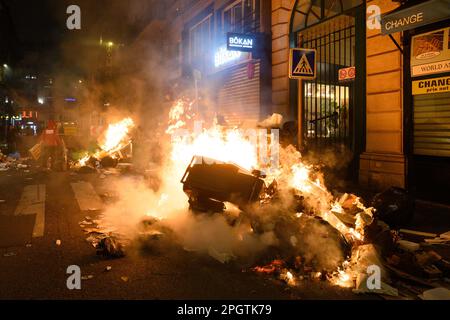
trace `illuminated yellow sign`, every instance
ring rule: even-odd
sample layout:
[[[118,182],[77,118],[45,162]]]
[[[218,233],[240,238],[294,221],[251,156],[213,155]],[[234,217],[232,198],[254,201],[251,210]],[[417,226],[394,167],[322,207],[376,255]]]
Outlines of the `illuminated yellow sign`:
[[[63,127],[64,131],[64,135],[77,135],[78,129],[77,131],[77,126],[73,124],[64,124]]]
[[[435,78],[421,80],[417,80],[412,82],[412,94],[414,95],[429,94],[446,92],[450,92],[450,76],[445,77]]]

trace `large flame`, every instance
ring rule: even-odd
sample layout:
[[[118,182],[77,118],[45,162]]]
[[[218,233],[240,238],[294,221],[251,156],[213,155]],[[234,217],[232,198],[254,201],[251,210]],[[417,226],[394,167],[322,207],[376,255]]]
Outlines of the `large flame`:
[[[134,123],[132,119],[128,117],[129,118],[125,118],[118,122],[109,124],[108,127],[99,140],[99,144],[100,150],[92,154],[86,154],[83,158],[78,161],[77,166],[84,166],[91,157],[98,159],[100,159],[106,156],[116,157],[118,155],[116,153],[121,150],[128,145],[131,141],[129,134],[129,131],[134,127]]]
[[[232,162],[248,170],[257,166],[258,158],[257,145],[246,136],[244,131],[235,128],[227,129],[218,125],[213,125],[210,129],[202,128],[202,121],[195,121],[195,115],[192,111],[192,102],[187,102],[181,99],[175,102],[169,113],[169,125],[166,133],[171,134],[172,140],[171,162],[182,171],[186,168],[193,156],[202,156],[226,162]],[[191,132],[186,129],[189,125],[194,127]]]
[[[131,128],[134,127],[134,121],[130,118],[126,118],[118,122],[110,124],[107,129],[104,135],[103,142],[100,147],[103,151],[108,153],[112,153],[123,148],[127,144],[128,144],[130,140],[128,134]]]
[[[184,164],[183,167],[185,168],[194,155],[207,157],[227,162],[231,162],[249,170],[257,166],[257,147],[244,137],[240,131],[236,129],[230,129],[226,130],[217,126],[208,130],[204,130],[198,135],[195,134],[187,136],[175,138],[173,141],[173,147],[171,156],[173,161],[179,161]]]

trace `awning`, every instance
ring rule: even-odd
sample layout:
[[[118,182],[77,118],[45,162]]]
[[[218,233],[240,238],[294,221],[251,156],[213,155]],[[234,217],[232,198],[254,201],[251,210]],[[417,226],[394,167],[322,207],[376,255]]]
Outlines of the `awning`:
[[[441,21],[446,19],[450,19],[450,0],[430,0],[423,3],[407,7],[401,7],[391,12],[381,16],[381,34],[390,34],[411,29],[422,26]]]

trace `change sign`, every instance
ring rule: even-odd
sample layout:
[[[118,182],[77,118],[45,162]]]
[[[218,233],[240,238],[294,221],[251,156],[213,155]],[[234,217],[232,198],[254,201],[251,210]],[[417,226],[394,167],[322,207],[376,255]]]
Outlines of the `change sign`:
[[[391,34],[396,32],[408,30],[448,19],[450,15],[450,9],[449,0],[428,0],[413,6],[403,6],[391,12],[381,16],[381,34]]]
[[[312,49],[298,48],[294,48],[290,50],[289,69],[289,77],[292,79],[315,79],[316,75],[316,50]]]
[[[446,92],[450,92],[450,76],[445,77],[435,78],[430,79],[418,80],[412,82],[412,95],[429,94]]]

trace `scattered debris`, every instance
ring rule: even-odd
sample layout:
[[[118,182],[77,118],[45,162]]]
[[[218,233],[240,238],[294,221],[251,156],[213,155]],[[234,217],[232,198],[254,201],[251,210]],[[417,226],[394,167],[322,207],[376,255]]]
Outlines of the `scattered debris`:
[[[233,254],[224,252],[218,252],[215,248],[211,247],[208,250],[208,254],[219,262],[224,263],[228,262],[233,259],[236,258]]]
[[[448,231],[444,233],[439,236],[440,238],[450,240],[450,231]]]
[[[118,159],[110,156],[104,156],[100,161],[100,165],[104,168],[112,168],[116,167],[118,163]],[[103,176],[105,177],[104,174]]]
[[[397,243],[398,247],[403,250],[407,251],[412,252],[416,251],[420,249],[420,244],[413,242],[405,240],[399,240]]]
[[[124,256],[125,254],[124,253],[122,244],[115,237],[111,236],[108,236],[101,239],[96,248],[97,248],[97,254],[106,257],[115,258],[119,258]]]
[[[139,233],[139,239],[147,243],[150,241],[156,241],[161,240],[164,236],[165,234],[162,232],[158,230],[148,230]]]
[[[1,152],[0,153],[0,171],[6,171],[14,169],[17,170],[22,169],[26,169],[30,167],[30,158],[28,157],[21,157],[19,153],[17,153],[6,155]]]
[[[129,278],[125,276],[122,276],[121,279],[122,281],[127,282],[128,282]]]
[[[94,278],[94,276],[92,275],[88,275],[86,276],[82,276],[81,279],[84,280],[89,280]]]
[[[442,287],[438,287],[440,288],[436,288],[424,291],[422,295],[419,295],[419,299],[420,298],[424,300],[450,300],[450,290],[447,289]]]
[[[6,253],[2,256],[7,257],[15,256],[18,255],[14,252],[8,252]]]
[[[438,245],[441,244],[441,245],[448,244],[450,241],[450,239],[446,239],[437,238],[433,239],[425,239],[424,242],[428,244],[434,245]]]
[[[59,240],[56,240],[56,245],[59,246],[61,245],[61,240],[57,239]]]
[[[80,222],[79,223],[80,227],[84,228],[85,227],[88,225],[91,225],[95,223],[92,221],[84,220]]]
[[[438,236],[435,234],[433,234],[434,238],[432,239],[424,239],[424,241],[426,244],[435,245],[446,245],[450,244],[450,231],[446,231],[448,232],[443,233]]]
[[[414,203],[412,198],[405,189],[395,187],[391,187],[383,192],[375,195],[372,201],[371,206],[375,208],[377,218],[387,223],[389,226],[394,228],[402,226],[408,223],[412,219]]]
[[[368,277],[367,273],[359,273],[356,282],[356,288],[351,291],[358,294],[365,293],[375,293],[383,295],[387,295],[397,297],[399,294],[398,290],[389,285],[382,281],[381,282],[381,288],[379,289],[370,289],[367,287]]]
[[[422,279],[418,277],[411,275],[396,268],[389,265],[390,264],[387,264],[383,265],[397,276],[404,279],[412,281],[424,286],[431,287],[435,287],[435,285],[428,281]]]
[[[252,269],[253,271],[264,274],[273,274],[280,273],[281,269],[283,269],[285,265],[284,261],[280,260],[273,260],[270,264],[260,267],[261,266],[257,266]]]
[[[107,272],[112,270],[112,267],[110,266],[106,266],[105,269],[106,273]]]
[[[96,250],[97,255],[110,258],[119,258],[125,256],[124,249],[124,245],[127,239],[122,239],[116,232],[116,228],[101,225],[102,221],[101,219],[93,219],[91,216],[87,215],[84,220],[79,222],[80,226],[87,235],[86,241],[90,243]]]
[[[84,166],[80,167],[77,171],[77,173],[82,174],[88,174],[97,172],[96,168],[88,166]]]
[[[408,234],[425,237],[430,237],[432,238],[437,236],[437,234],[424,232],[411,230],[407,229],[401,229],[400,228],[399,233]]]

